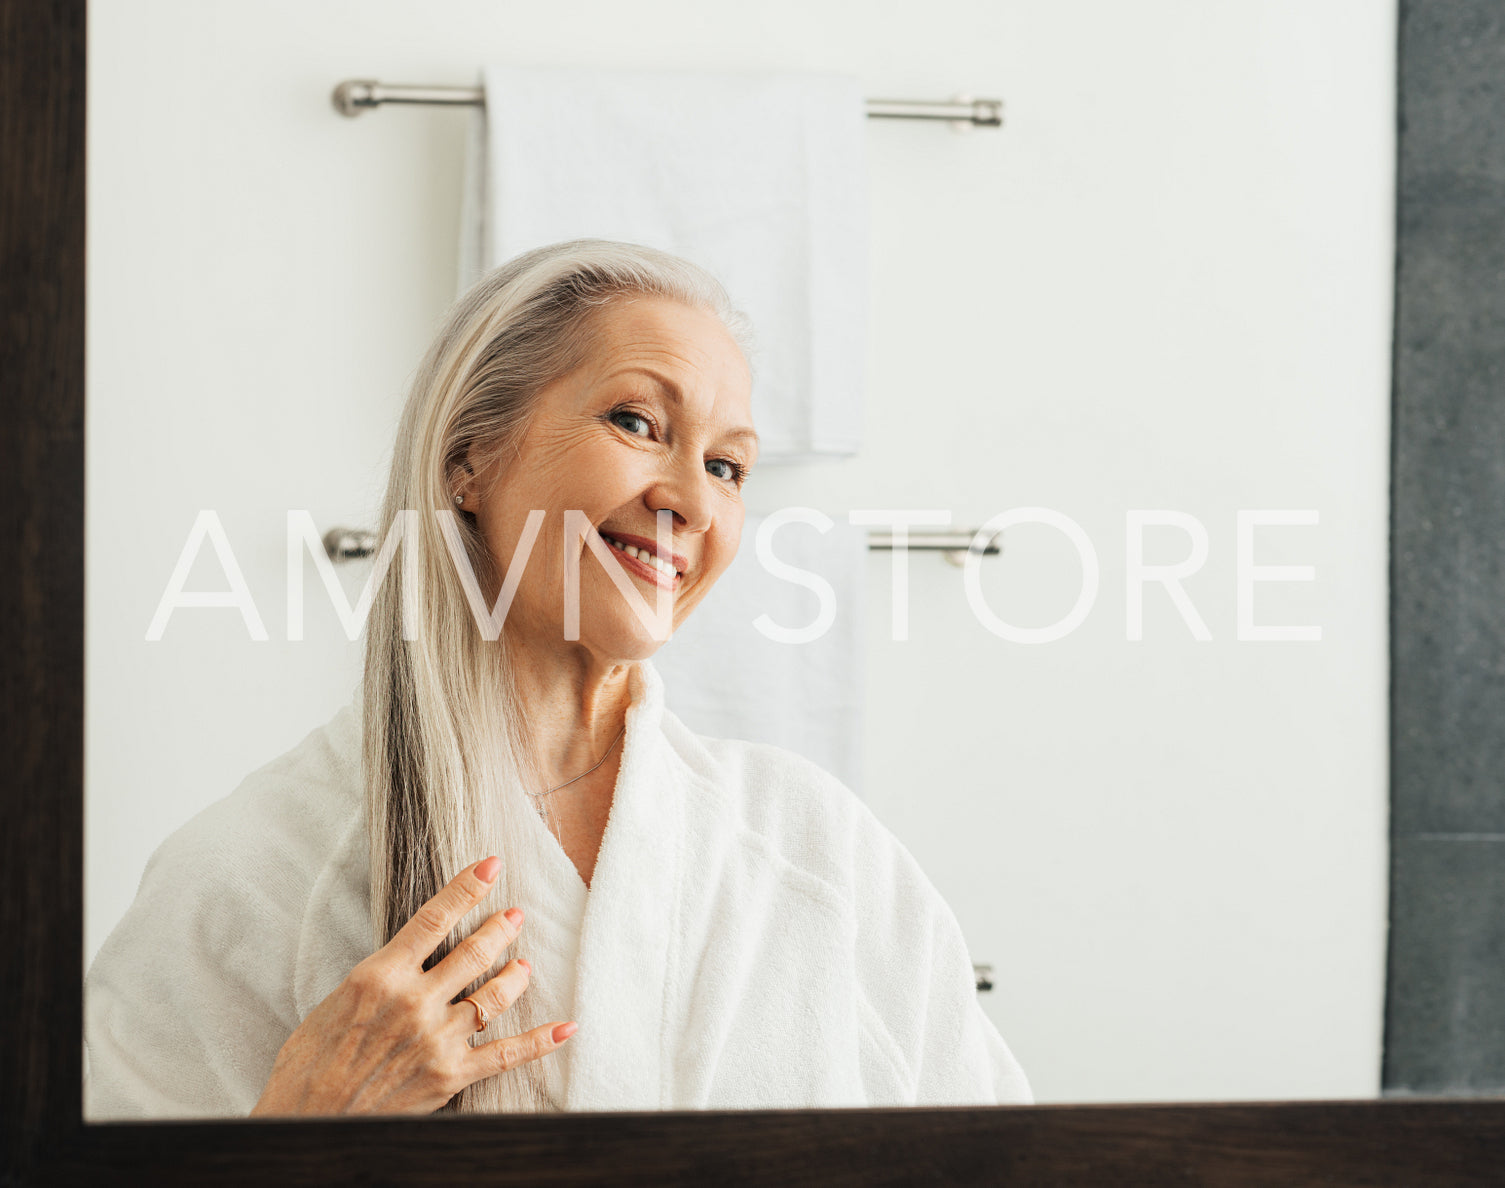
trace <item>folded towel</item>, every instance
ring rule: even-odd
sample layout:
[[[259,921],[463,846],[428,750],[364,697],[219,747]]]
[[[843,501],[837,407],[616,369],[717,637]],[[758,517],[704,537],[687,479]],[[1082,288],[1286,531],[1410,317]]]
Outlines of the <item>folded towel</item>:
[[[715,587],[653,658],[666,687],[666,704],[696,734],[775,744],[812,760],[860,795],[865,664],[865,591],[868,532],[838,519],[825,534],[810,524],[780,526],[769,541],[776,560],[768,569],[758,560],[756,538],[766,519],[748,514],[738,553]],[[809,642],[780,642],[754,625],[766,615],[765,627],[773,634],[813,626],[824,605],[809,575],[827,584],[835,616],[825,634]],[[779,562],[806,572],[804,577],[781,574]]]
[[[673,252],[710,269],[753,323],[757,339],[752,406],[764,461],[796,461],[854,454],[860,443],[868,304],[868,201],[865,162],[865,101],[857,79],[832,73],[737,73],[489,67],[481,72],[487,102],[472,124],[460,248],[461,292],[487,270],[528,249],[572,238],[595,237],[636,242]]]

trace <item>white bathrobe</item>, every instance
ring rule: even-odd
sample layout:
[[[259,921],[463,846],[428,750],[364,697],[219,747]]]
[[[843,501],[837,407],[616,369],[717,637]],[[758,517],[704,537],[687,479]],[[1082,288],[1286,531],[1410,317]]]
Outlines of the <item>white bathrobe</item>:
[[[635,666],[618,782],[589,891],[551,833],[538,821],[532,886],[543,888],[538,903],[522,903],[530,935],[549,955],[548,1017],[579,1020],[579,1032],[544,1060],[554,1101],[570,1111],[1028,1103],[1033,1099],[1024,1073],[979,1003],[971,963],[958,921],[907,850],[842,783],[808,760],[775,746],[697,736],[663,705],[662,677],[647,661]],[[166,839],[149,861],[134,903],[100,950],[85,979],[86,1119],[242,1117],[255,1105],[286,1038],[371,950],[368,847],[359,784],[360,708],[356,702]]]

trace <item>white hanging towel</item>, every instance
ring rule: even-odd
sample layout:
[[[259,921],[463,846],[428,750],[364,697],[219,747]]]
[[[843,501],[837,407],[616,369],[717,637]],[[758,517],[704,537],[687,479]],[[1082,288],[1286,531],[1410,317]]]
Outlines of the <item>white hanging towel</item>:
[[[814,524],[788,523],[768,536],[774,561],[766,568],[758,556],[757,538],[766,518],[747,515],[737,556],[704,600],[656,654],[653,661],[665,679],[667,705],[692,731],[707,736],[770,743],[807,757],[861,795],[862,778],[867,531],[838,520],[823,534]],[[818,628],[821,614],[835,612],[824,634],[806,642],[782,642],[769,634]]]
[[[459,286],[463,292],[485,271],[528,249],[581,236],[632,241],[672,252],[707,267],[726,287],[735,305],[751,318],[756,335],[752,412],[761,437],[761,461],[792,462],[851,455],[859,449],[866,354],[869,216],[865,156],[865,98],[857,78],[833,73],[728,73],[497,66],[481,70],[486,102],[472,125],[461,235]]]

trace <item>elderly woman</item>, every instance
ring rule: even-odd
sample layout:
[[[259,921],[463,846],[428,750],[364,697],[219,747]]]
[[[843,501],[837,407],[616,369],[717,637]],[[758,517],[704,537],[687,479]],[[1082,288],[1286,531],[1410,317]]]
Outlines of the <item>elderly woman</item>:
[[[363,684],[353,704],[166,840],[149,863],[136,900],[91,967],[86,987],[88,1118],[1028,1103],[1027,1079],[979,1005],[959,923],[907,851],[835,777],[776,746],[696,736],[667,709],[651,657],[667,633],[650,613],[662,598],[680,624],[719,579],[739,547],[745,480],[757,457],[745,324],[713,277],[679,258],[634,244],[580,240],[533,250],[492,271],[456,304],[416,376],[399,434],[380,525],[400,554],[372,603]]]

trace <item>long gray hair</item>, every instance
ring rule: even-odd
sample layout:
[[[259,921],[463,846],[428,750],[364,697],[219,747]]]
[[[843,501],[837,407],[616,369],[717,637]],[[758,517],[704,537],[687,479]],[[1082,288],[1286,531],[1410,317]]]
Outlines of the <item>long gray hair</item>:
[[[715,277],[693,263],[645,245],[579,238],[527,251],[489,272],[453,304],[417,372],[401,420],[378,528],[384,541],[401,511],[417,509],[402,540],[403,564],[393,566],[372,602],[364,660],[362,760],[370,854],[373,942],[379,949],[461,869],[493,853],[501,857],[501,871],[489,895],[460,923],[424,966],[431,968],[494,912],[529,900],[518,874],[526,836],[519,815],[536,811],[522,789],[541,787],[528,726],[512,677],[505,634],[487,641],[476,623],[441,529],[440,515],[453,517],[478,584],[494,592],[501,587],[500,563],[491,557],[471,515],[456,515],[453,499],[458,469],[469,456],[485,465],[513,453],[527,432],[536,392],[584,363],[592,352],[592,317],[607,304],[639,294],[666,297],[717,315],[747,356],[751,356],[752,329]],[[465,1087],[442,1110],[464,1113],[525,1112],[563,1108],[549,1099],[538,1061]],[[524,1032],[547,1022],[526,991],[510,1009],[494,1018],[477,1043]],[[526,927],[500,961],[533,953]],[[474,994],[499,965],[465,988]]]

